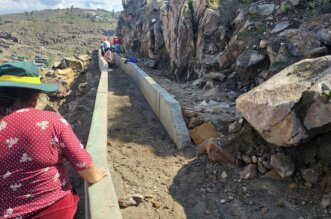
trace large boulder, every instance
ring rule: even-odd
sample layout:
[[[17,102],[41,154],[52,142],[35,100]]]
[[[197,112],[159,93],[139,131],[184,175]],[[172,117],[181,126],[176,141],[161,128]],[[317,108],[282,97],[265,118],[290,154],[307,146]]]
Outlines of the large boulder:
[[[312,49],[320,47],[320,42],[317,36],[317,35],[310,31],[303,29],[288,29],[278,35],[282,37],[285,37],[287,45],[287,47],[291,55],[295,57],[303,57]]]
[[[264,139],[270,143],[281,146],[294,146],[309,138],[330,130],[331,130],[331,104],[329,101],[330,97],[331,79],[331,56],[326,56],[313,59],[306,59],[288,67],[257,87],[237,98],[237,109],[242,115],[261,135]]]

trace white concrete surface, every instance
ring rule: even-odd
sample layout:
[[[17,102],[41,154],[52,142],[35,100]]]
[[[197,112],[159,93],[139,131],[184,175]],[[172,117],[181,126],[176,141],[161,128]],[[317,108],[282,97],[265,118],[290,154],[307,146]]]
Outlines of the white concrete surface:
[[[122,216],[119,207],[114,187],[110,173],[107,158],[107,141],[108,129],[107,125],[108,121],[108,65],[106,61],[102,57],[99,50],[99,68],[101,72],[101,75],[96,97],[95,104],[91,126],[88,141],[86,148],[92,156],[95,164],[98,167],[102,167],[107,169],[110,174],[97,184],[91,185],[85,182],[85,193],[86,219],[122,219]]]
[[[125,59],[117,55],[114,56],[116,65],[118,66],[132,78],[136,83],[138,87],[144,96],[146,100],[157,116],[171,138],[175,143],[179,149],[191,145],[191,140],[190,135],[183,118],[181,107],[178,101],[164,89],[157,84],[151,77],[134,63],[125,63]]]

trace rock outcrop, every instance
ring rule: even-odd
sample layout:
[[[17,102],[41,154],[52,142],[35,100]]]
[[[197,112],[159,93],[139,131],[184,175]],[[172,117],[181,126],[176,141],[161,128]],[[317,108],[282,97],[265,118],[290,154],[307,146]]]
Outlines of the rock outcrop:
[[[321,58],[303,60],[285,69],[259,86],[240,96],[237,100],[237,109],[248,122],[261,134],[264,139],[270,143],[281,146],[291,146],[296,145],[305,140],[322,133],[330,130],[331,119],[330,115],[331,111],[330,95],[331,81],[331,56],[319,57]]]
[[[181,1],[177,0],[163,1],[154,0],[150,1],[138,0],[140,1],[123,1],[124,10],[121,15],[117,32],[118,35],[123,38],[124,46],[127,52],[137,52],[146,57],[156,59],[166,56],[169,61],[175,75],[178,79],[186,78],[190,78],[190,72],[187,71],[192,63],[200,65],[205,62],[218,65],[215,57],[219,51],[225,47],[226,28],[220,25],[220,16],[216,11],[209,9],[207,0],[199,0],[195,1],[187,0]],[[213,63],[208,62],[209,59],[214,59]]]

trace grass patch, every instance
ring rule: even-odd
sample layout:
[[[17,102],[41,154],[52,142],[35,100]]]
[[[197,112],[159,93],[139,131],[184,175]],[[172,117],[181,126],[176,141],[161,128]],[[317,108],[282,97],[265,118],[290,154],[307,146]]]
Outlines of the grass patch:
[[[209,0],[208,3],[208,8],[213,9],[211,10],[219,11],[221,7],[221,0]]]

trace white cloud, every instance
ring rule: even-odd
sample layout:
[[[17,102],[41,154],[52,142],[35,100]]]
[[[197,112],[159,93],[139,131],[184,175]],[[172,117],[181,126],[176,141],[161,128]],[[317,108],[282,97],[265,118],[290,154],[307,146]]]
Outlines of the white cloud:
[[[113,10],[118,11],[122,10],[122,0],[65,0],[32,0],[28,1],[24,0],[0,0],[0,14],[12,13],[28,11],[37,10],[62,8],[68,8],[72,6],[81,8],[90,9],[95,9],[99,8],[111,11]]]

